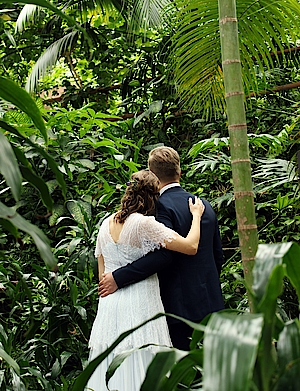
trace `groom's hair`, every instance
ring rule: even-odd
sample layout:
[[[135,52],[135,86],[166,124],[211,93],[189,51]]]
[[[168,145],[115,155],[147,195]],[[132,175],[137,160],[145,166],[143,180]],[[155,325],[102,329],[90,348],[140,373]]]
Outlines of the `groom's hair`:
[[[179,155],[177,151],[170,147],[162,146],[163,147],[158,147],[150,151],[148,161],[148,166],[151,171],[158,177],[161,182],[177,181],[180,177],[181,172],[180,165],[180,159]]]

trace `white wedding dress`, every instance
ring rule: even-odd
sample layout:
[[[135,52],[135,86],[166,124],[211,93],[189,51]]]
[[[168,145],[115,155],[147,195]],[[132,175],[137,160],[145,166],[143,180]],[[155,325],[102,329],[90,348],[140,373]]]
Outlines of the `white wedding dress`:
[[[157,275],[153,275],[147,279],[118,290],[113,294],[99,299],[97,315],[92,328],[89,344],[90,350],[89,362],[110,346],[122,332],[126,331],[140,324],[160,312],[165,312],[161,300]],[[118,241],[114,243],[109,230],[109,221],[110,217],[104,220],[100,228],[97,240],[95,256],[103,255],[105,264],[105,272],[111,272],[118,268],[134,261],[164,244],[164,240],[174,239],[174,232],[152,218],[134,212],[126,219]],[[123,340],[114,350],[97,368],[89,380],[85,390],[106,391],[105,375],[109,365],[114,357],[123,351],[149,344],[171,346],[169,334],[165,317],[160,317],[135,331]],[[110,390],[127,391],[138,391],[145,377],[147,368],[154,356],[161,348],[154,346],[150,346],[145,349],[136,351],[124,361],[116,371],[108,384]]]

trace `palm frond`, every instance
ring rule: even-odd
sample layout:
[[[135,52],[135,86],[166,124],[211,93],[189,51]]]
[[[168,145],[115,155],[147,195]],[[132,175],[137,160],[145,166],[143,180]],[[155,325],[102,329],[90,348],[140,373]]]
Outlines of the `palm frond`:
[[[206,118],[219,111],[223,112],[225,105],[223,82],[223,77],[221,69],[221,52],[218,13],[218,2],[214,0],[178,0],[176,3],[178,7],[177,19],[175,23],[175,33],[173,37],[173,75],[182,104],[187,108],[194,111],[201,111]],[[260,77],[267,70],[271,70],[279,59],[278,52],[290,47],[292,41],[296,43],[300,36],[300,3],[296,0],[281,0],[277,1],[263,0],[258,1],[248,0],[241,0],[236,3],[240,42],[240,55],[241,59],[245,93],[258,92],[259,82],[257,68],[261,70]]]
[[[138,31],[141,29],[146,31],[150,28],[154,28],[159,29],[162,25],[165,20],[164,17],[164,10],[168,7],[173,7],[173,2],[170,0],[133,0],[131,1],[123,1],[124,9],[123,15],[127,19],[129,28],[132,31]]]
[[[33,22],[34,22],[35,17],[39,15],[39,10],[40,12],[41,7],[38,6],[33,4],[26,4],[22,9],[20,13],[16,22],[15,30],[16,34],[18,32],[22,32],[26,26]]]
[[[262,164],[254,171],[252,177],[257,179],[254,187],[255,191],[259,193],[263,193],[278,186],[283,185],[289,183],[293,183],[297,181],[297,168],[294,162],[281,159],[258,159],[258,162]]]
[[[34,66],[30,75],[27,81],[25,88],[28,91],[33,91],[36,87],[39,80],[46,74],[51,71],[51,70],[58,60],[65,52],[70,50],[78,36],[78,31],[74,30],[58,40],[48,47],[46,50],[38,60]]]

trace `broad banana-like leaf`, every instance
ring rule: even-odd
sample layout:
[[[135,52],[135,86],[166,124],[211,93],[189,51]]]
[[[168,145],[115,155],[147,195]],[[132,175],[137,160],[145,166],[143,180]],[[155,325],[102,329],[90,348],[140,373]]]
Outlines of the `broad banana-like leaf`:
[[[42,135],[47,143],[47,134],[44,121],[40,112],[35,102],[29,94],[25,90],[21,88],[14,82],[4,77],[0,76],[0,97],[9,102],[10,102],[23,111],[31,118],[36,127],[40,130]]]
[[[20,196],[22,185],[22,176],[18,164],[16,157],[14,153],[11,145],[3,133],[0,130],[0,171],[5,179],[6,183],[11,189],[12,194],[16,201],[18,201]]]
[[[56,260],[53,254],[47,238],[43,232],[37,227],[29,222],[20,215],[12,208],[6,206],[0,202],[0,218],[7,220],[20,230],[24,231],[30,235],[33,239],[39,251],[42,258],[48,267],[52,270],[56,265]]]
[[[296,319],[287,323],[286,323],[284,328],[279,337],[277,345],[278,359],[279,370],[280,376],[277,384],[278,390],[293,391],[300,390],[300,379],[299,375],[300,365],[300,329],[299,320]]]
[[[271,278],[270,277],[273,269],[283,265],[287,276],[296,290],[299,300],[300,296],[300,265],[299,261],[300,257],[300,245],[290,242],[289,243],[265,244],[260,244],[255,258],[255,266],[253,272],[253,290],[260,302],[267,293]],[[273,296],[271,291],[269,294]],[[267,298],[263,299],[267,301]]]
[[[205,329],[203,347],[204,354],[203,377],[203,389],[206,391],[214,391],[218,390],[227,391],[248,391],[251,383],[255,363],[263,326],[263,316],[260,314],[247,314],[239,315],[223,312],[223,313],[213,313]]]

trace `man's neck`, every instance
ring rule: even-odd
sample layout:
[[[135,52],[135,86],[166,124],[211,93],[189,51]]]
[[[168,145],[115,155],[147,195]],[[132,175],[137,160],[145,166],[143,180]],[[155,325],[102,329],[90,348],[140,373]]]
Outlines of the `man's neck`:
[[[160,189],[160,195],[170,188],[180,186],[179,181],[172,181],[174,182],[163,183],[163,184]]]
[[[170,185],[176,183],[180,184],[179,183],[179,180],[175,181],[177,180],[172,180],[174,181],[164,182],[160,182],[160,189],[164,188],[165,186]]]

